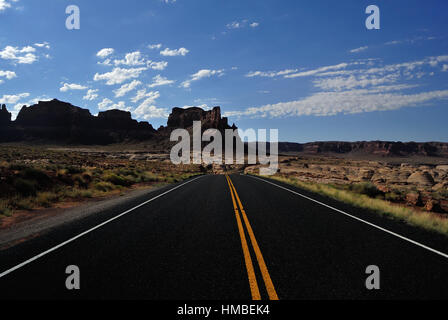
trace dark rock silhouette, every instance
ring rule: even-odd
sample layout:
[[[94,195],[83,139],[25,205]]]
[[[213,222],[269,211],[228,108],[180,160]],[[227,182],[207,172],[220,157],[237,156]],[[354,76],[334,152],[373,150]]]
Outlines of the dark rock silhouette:
[[[10,125],[11,121],[11,113],[7,111],[6,105],[3,104],[1,107],[0,112],[0,126],[3,126]]]
[[[36,140],[72,144],[107,144],[130,141],[140,141],[150,139],[156,132],[148,122],[139,122],[131,118],[131,113],[118,110],[112,110],[99,113],[98,117],[93,116],[89,110],[80,108],[64,102],[55,99],[51,101],[41,101],[37,104],[30,107],[24,106],[18,114],[16,121],[11,122],[10,129],[3,133],[0,137],[0,141],[24,141]]]
[[[194,121],[201,121],[202,129],[205,130],[213,128],[221,131],[227,129],[237,129],[234,124],[231,128],[228,124],[228,118],[224,117],[221,117],[221,111],[220,107],[216,107],[209,111],[204,111],[203,109],[196,107],[186,109],[174,108],[171,113],[168,120],[168,128],[182,128],[186,129],[192,127]]]

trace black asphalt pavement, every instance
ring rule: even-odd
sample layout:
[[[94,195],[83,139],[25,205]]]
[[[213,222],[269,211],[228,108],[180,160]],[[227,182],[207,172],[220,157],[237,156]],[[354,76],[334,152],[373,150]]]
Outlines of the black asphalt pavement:
[[[244,255],[230,190],[225,176],[204,176],[156,191],[148,196],[123,203],[112,209],[57,228],[45,234],[0,252],[0,274],[50,249],[54,250],[22,266],[0,278],[0,299],[77,299],[250,300],[251,295]],[[448,299],[448,258],[298,195],[254,177],[233,174],[231,178],[251,225],[279,300],[312,299]],[[448,239],[440,235],[426,232],[357,208],[277,182],[272,182],[310,197],[443,253],[448,253]],[[77,265],[81,273],[81,289],[69,291],[65,285],[66,277],[65,270],[68,265]],[[245,233],[262,299],[268,299],[266,288],[246,226]],[[366,268],[370,265],[380,267],[380,290],[366,290]],[[159,195],[159,197],[127,213],[131,209]],[[59,247],[64,241],[80,236]],[[109,220],[125,212],[115,220]]]

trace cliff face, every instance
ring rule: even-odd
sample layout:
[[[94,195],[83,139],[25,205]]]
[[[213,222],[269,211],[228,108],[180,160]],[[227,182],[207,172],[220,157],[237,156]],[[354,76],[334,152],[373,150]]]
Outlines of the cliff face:
[[[337,154],[354,153],[366,154],[384,156],[410,156],[414,155],[423,156],[448,157],[448,143],[434,142],[421,143],[411,142],[406,143],[400,142],[374,141],[364,142],[317,142],[302,144],[279,143],[279,152],[303,152],[309,154],[318,154],[333,153]]]
[[[97,144],[101,145],[124,142],[134,142],[150,140],[155,141],[162,150],[169,150],[171,145],[169,141],[170,133],[177,128],[191,129],[194,121],[201,121],[203,131],[213,128],[222,132],[226,129],[236,129],[235,125],[229,126],[227,118],[221,116],[221,107],[216,107],[208,112],[196,107],[187,109],[174,108],[168,120],[168,127],[160,127],[157,131],[147,122],[140,122],[133,120],[130,112],[115,110],[100,112],[97,116],[93,116],[89,111],[55,99],[51,101],[41,102],[29,107],[24,106],[18,115],[16,121],[11,121],[11,114],[3,104],[0,109],[0,142],[29,141],[36,141],[71,144]],[[310,154],[324,154],[328,153],[341,154],[349,153],[384,156],[425,156],[448,157],[448,143],[430,142],[426,143],[374,141],[366,142],[334,142],[316,142],[303,144],[293,143],[279,143],[279,153],[300,152]]]
[[[205,111],[199,108],[182,109],[178,108],[174,109],[168,120],[168,127],[162,127],[157,131],[147,122],[139,122],[133,119],[130,112],[118,110],[112,110],[101,112],[97,116],[93,116],[89,110],[80,108],[55,99],[51,101],[41,101],[37,104],[29,107],[23,106],[15,121],[11,121],[11,115],[3,104],[0,113],[0,142],[21,141],[37,141],[74,144],[109,144],[114,143],[153,140],[160,141],[162,146],[165,140],[169,140],[170,133],[177,128],[190,129],[193,125],[193,121],[201,121],[203,130],[214,128],[222,131],[229,128],[228,119],[221,117],[220,107],[216,107],[210,111]]]
[[[0,126],[5,126],[10,125],[11,121],[11,113],[7,111],[6,105],[3,104],[1,107],[0,112]]]
[[[209,111],[205,111],[200,108],[194,107],[189,109],[174,108],[168,120],[168,128],[182,128],[186,129],[192,127],[194,121],[201,121],[202,125],[202,129],[205,130],[212,128],[217,129],[221,131],[227,129],[236,128],[235,126],[231,127],[228,124],[228,119],[225,117],[221,117],[221,111],[220,107],[216,107]]]
[[[80,108],[64,102],[55,99],[51,101],[40,102],[36,105],[28,107],[24,106],[18,114],[16,121],[10,123],[11,128],[0,137],[0,141],[40,140],[74,144],[107,144],[128,141],[137,141],[150,139],[156,132],[149,123],[145,122],[140,123],[130,117],[132,113],[118,110],[113,110],[102,112],[96,117],[91,114],[89,110]]]

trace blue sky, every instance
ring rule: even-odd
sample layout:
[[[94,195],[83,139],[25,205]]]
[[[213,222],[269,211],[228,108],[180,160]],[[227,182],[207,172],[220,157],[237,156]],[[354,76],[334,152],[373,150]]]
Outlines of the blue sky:
[[[206,108],[220,105],[224,113],[241,128],[277,128],[282,141],[363,140],[448,141],[448,24],[447,20],[448,2],[444,0],[417,1],[349,0],[334,1],[238,0],[130,0],[124,1],[88,0],[0,0],[0,103],[5,103],[15,116],[23,105],[55,98],[89,109],[93,114],[113,108],[131,111],[134,118],[149,121],[155,128],[165,124],[172,107],[200,106]],[[365,8],[371,4],[378,5],[381,13],[381,30],[367,30]],[[65,27],[66,7],[73,4],[80,8],[81,26],[79,30],[69,30]]]

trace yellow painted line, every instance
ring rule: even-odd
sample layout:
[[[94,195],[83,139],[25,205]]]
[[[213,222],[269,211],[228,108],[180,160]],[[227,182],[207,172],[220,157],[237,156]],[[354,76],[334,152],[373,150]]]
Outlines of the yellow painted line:
[[[238,203],[241,212],[249,235],[251,242],[253,248],[261,271],[262,275],[270,300],[279,300],[279,299],[274,286],[264,259],[258,244],[248,218],[245,211],[232,180],[228,176],[228,180],[232,187]]]
[[[240,236],[242,248],[246,266],[251,294],[253,300],[261,300],[261,296],[257,282],[253,265],[248,246],[244,231],[243,225],[239,214],[238,209],[230,182],[230,177],[226,176],[230,191],[233,203],[236,218]]]

